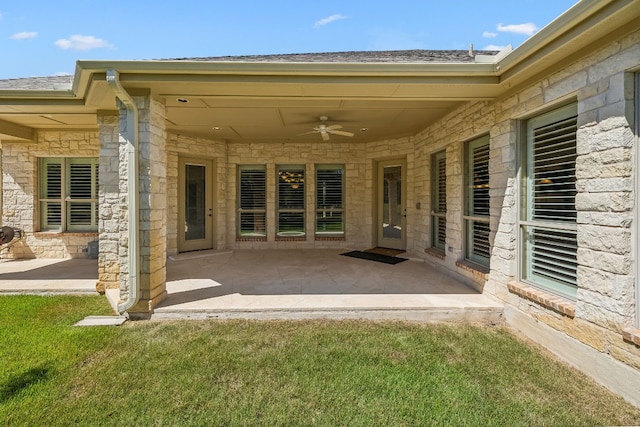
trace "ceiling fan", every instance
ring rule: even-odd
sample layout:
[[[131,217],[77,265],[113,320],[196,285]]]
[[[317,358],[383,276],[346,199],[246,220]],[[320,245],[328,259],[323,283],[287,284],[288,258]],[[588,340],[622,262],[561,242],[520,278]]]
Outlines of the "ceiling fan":
[[[339,130],[344,126],[338,125],[327,125],[328,116],[319,116],[320,124],[314,127],[312,131],[303,133],[298,135],[298,136],[316,133],[320,133],[321,136],[324,141],[328,141],[330,139],[330,135],[337,135],[349,137],[353,137],[355,133]]]

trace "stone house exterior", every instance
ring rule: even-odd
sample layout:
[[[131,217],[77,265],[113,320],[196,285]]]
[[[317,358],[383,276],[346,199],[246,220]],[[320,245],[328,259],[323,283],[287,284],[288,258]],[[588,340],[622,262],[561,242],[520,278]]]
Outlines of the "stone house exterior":
[[[75,76],[0,81],[0,130],[2,181],[2,223],[23,230],[26,236],[4,255],[16,258],[85,257],[88,242],[98,241],[99,290],[120,288],[121,311],[142,318],[165,297],[166,257],[180,252],[201,249],[360,248],[379,246],[400,248],[504,303],[507,322],[583,369],[596,371],[604,364],[617,372],[607,384],[640,405],[632,389],[640,382],[640,269],[638,265],[640,53],[640,0],[583,0],[512,52],[437,51],[365,52],[155,61],[79,61]],[[329,134],[326,127],[355,135]]]

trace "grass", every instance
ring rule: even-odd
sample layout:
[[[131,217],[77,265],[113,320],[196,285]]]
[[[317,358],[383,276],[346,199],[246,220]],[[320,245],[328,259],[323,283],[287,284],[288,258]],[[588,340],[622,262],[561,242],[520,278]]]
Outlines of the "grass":
[[[58,297],[0,296],[0,425],[312,425],[393,425],[571,426],[640,424],[640,411],[578,373],[518,339],[504,329],[464,325],[426,325],[397,322],[312,321],[201,321],[129,322],[121,327],[72,328],[73,323],[89,314],[107,314],[109,309],[102,297]]]

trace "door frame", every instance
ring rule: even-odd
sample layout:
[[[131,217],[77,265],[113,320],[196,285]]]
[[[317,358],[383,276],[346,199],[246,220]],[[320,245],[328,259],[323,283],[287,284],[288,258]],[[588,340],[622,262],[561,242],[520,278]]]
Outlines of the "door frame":
[[[407,247],[407,182],[406,178],[407,174],[407,162],[406,157],[398,157],[394,158],[383,159],[375,161],[374,187],[375,191],[374,204],[374,232],[373,234],[375,246],[406,251]],[[381,225],[383,216],[384,202],[384,167],[401,166],[401,215],[401,235],[400,239],[384,239]]]
[[[215,163],[213,159],[205,158],[197,158],[184,156],[180,156],[178,160],[178,201],[177,248],[179,253],[192,251],[213,249],[215,240],[215,214],[214,210],[215,202],[215,193],[214,189],[215,181]],[[185,178],[185,165],[200,165],[205,166],[205,238],[197,240],[189,241],[185,239]]]

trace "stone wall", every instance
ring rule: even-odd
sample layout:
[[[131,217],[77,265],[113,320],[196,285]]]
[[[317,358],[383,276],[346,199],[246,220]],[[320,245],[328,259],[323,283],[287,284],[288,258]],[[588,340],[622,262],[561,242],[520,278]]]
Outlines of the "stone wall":
[[[23,230],[25,234],[24,239],[10,248],[9,254],[3,252],[2,257],[25,258],[81,258],[87,256],[86,250],[88,242],[97,240],[98,232],[79,233],[75,232],[40,232],[39,227],[38,175],[38,158],[43,157],[98,157],[99,145],[97,132],[85,131],[67,132],[43,131],[37,133],[37,141],[33,143],[3,142],[2,152],[3,200],[2,225],[8,225]]]
[[[632,366],[640,369],[640,347],[630,342],[637,337],[635,288],[633,235],[632,230],[634,200],[633,191],[633,145],[637,138],[633,132],[633,74],[628,71],[640,66],[640,32],[635,32],[573,64],[509,93],[493,102],[478,102],[465,104],[415,136],[415,158],[412,205],[418,202],[423,207],[412,216],[413,251],[427,262],[484,290],[519,310],[592,347]],[[576,301],[564,300],[518,283],[518,214],[517,147],[520,142],[519,125],[522,120],[567,103],[578,101],[577,163],[578,257],[578,295]],[[464,144],[488,132],[490,136],[490,221],[492,250],[490,273],[486,275],[460,262],[464,257],[463,196]],[[446,149],[447,163],[447,234],[445,255],[431,252],[431,155]]]

